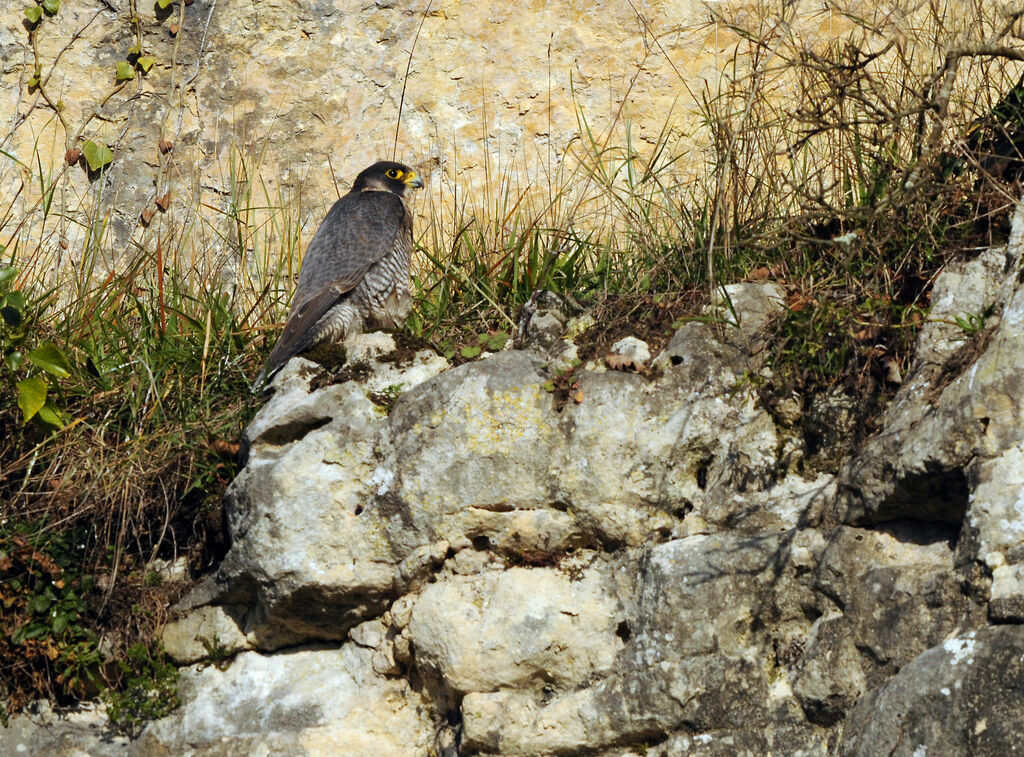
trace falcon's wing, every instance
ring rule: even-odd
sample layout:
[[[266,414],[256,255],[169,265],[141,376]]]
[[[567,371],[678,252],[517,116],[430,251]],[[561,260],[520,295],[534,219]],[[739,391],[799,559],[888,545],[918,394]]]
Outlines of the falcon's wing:
[[[401,199],[388,191],[350,192],[333,205],[311,241],[303,260],[291,310],[283,331],[268,360],[263,375],[269,377],[294,356],[311,346],[317,336],[316,323],[347,293],[359,284],[371,266],[380,261],[393,250],[399,233],[406,221],[406,211]]]
[[[393,249],[396,237],[404,221],[406,212],[401,199],[390,191],[350,192],[333,205],[311,241],[302,263],[293,308],[325,286],[332,285],[343,292],[354,288],[362,279],[369,267],[382,259]]]

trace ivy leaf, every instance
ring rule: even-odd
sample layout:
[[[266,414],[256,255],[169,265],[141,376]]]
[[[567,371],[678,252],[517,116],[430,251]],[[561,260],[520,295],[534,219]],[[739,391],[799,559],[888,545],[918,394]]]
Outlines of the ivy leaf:
[[[52,343],[47,343],[30,352],[27,356],[28,360],[38,367],[50,374],[62,378],[68,378],[71,374],[70,365],[61,350]]]
[[[45,380],[38,375],[19,381],[17,385],[18,395],[18,404],[23,414],[25,424],[40,411],[46,403],[47,387]]]
[[[34,24],[38,23],[42,16],[43,8],[37,5],[34,5],[24,10],[24,14],[30,23]]]
[[[112,162],[114,156],[111,150],[107,147],[96,143],[90,140],[85,143],[82,148],[82,152],[91,171],[97,171]]]
[[[116,74],[116,79],[118,82],[130,80],[135,77],[135,73],[131,65],[126,61],[119,61],[117,65]]]
[[[12,266],[0,268],[0,285],[14,278],[19,273],[18,269]],[[2,245],[0,245],[0,252],[3,252]]]
[[[140,55],[142,51],[140,43],[137,41],[128,49],[128,55]]]
[[[152,56],[143,56],[137,59],[138,66],[147,74],[154,64],[156,59]]]
[[[157,0],[157,3],[160,9],[165,9],[170,6],[173,2],[173,0]]]
[[[50,16],[55,15],[59,11],[60,5],[60,0],[42,0],[41,6]]]
[[[23,356],[21,352],[17,351],[13,351],[5,355],[4,362],[10,371],[13,372],[17,371],[20,367],[23,361]]]
[[[60,412],[49,398],[38,412],[38,417],[41,421],[50,426],[59,429],[64,426],[64,421]]]

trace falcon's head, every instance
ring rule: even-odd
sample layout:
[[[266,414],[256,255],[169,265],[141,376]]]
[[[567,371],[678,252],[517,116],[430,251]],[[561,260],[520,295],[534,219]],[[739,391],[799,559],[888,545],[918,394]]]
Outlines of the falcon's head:
[[[365,169],[357,176],[352,188],[352,192],[363,191],[388,191],[401,196],[407,188],[420,188],[424,186],[422,179],[409,166],[393,161],[380,161]]]

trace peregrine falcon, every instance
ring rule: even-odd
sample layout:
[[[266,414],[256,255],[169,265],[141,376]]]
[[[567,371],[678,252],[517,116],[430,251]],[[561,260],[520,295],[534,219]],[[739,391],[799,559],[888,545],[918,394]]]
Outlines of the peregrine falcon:
[[[409,187],[422,188],[423,180],[408,166],[393,161],[380,161],[362,171],[356,178],[351,190],[333,205],[311,241],[301,265],[298,282],[284,329],[255,386],[260,387],[292,357],[322,342],[343,342],[348,336],[362,332],[364,324],[379,328],[393,328],[403,324],[411,305],[409,271],[413,242],[411,213],[406,204],[404,193]]]

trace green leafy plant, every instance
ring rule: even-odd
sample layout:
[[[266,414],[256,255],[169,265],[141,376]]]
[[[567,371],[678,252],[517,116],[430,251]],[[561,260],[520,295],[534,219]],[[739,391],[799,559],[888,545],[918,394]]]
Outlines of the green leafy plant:
[[[497,352],[503,349],[507,342],[509,335],[506,331],[491,331],[478,334],[474,343],[468,344],[462,347],[459,351],[460,356],[468,360],[477,357],[484,351]]]
[[[154,570],[150,570],[145,573],[144,580],[145,585],[154,587],[159,586],[163,583],[164,579],[162,574],[159,572]]]
[[[22,697],[30,698],[45,694],[59,698],[82,697],[98,679],[100,656],[97,636],[87,624],[87,598],[93,587],[93,577],[79,570],[83,548],[83,534],[73,531],[62,533],[44,530],[39,523],[16,521],[0,523],[0,664],[4,666],[9,696],[17,705]]]
[[[566,365],[549,369],[550,379],[543,384],[542,388],[553,396],[556,409],[560,410],[567,405],[570,400],[578,404],[583,401],[584,396],[579,386],[577,372],[583,363],[580,359],[575,358]]]
[[[49,16],[55,15],[60,10],[60,0],[41,0],[38,4],[30,6],[24,10],[24,15],[29,23],[33,25],[37,24],[41,20],[44,13]]]
[[[180,705],[181,700],[177,687],[179,672],[167,659],[161,646],[138,643],[128,648],[126,658],[117,662],[122,675],[120,685],[104,690],[103,698],[107,706],[107,714],[114,731],[132,738],[137,737],[148,722],[163,717]]]
[[[955,324],[962,329],[968,337],[974,336],[982,331],[988,318],[993,314],[994,307],[990,305],[977,313],[965,313],[954,317]]]
[[[0,353],[2,357],[2,369],[8,382],[11,386],[25,424],[34,419],[51,429],[63,427],[63,417],[53,398],[56,379],[65,379],[71,376],[71,367],[62,350],[50,341],[39,341],[38,336],[40,330],[36,309],[21,290],[11,288],[18,272],[14,267],[0,268]]]
[[[202,663],[204,666],[211,664],[219,670],[226,670],[234,660],[234,654],[231,649],[222,643],[215,633],[211,639],[200,635],[193,638],[200,642],[206,652],[206,656]]]

